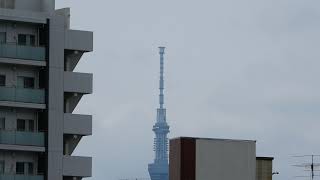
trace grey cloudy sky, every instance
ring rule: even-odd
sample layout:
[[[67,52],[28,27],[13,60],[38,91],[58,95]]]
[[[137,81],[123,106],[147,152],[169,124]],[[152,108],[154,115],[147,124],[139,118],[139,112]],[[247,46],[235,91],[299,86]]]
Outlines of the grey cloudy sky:
[[[292,166],[297,160],[290,156],[294,155],[320,153],[319,135],[320,120],[320,87],[319,83],[320,67],[320,0],[157,0],[57,0],[57,8],[71,7],[72,29],[94,30],[94,52],[84,56],[76,70],[94,73],[94,94],[84,98],[76,111],[80,113],[94,114],[94,135],[83,140],[76,151],[77,155],[94,155],[94,176],[89,180],[115,180],[126,177],[148,177],[147,166],[153,159],[152,145],[153,141],[152,125],[154,124],[157,105],[159,60],[157,46],[166,45],[166,104],[171,132],[170,137],[183,136],[192,136],[257,140],[257,156],[275,156],[274,169],[281,172],[274,180],[291,180],[296,175],[302,175],[306,173]]]

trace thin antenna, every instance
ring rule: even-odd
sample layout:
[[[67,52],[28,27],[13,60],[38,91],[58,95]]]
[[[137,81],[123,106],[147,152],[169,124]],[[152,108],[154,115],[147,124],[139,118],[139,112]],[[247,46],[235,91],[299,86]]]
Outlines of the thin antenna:
[[[320,167],[320,163],[315,163],[315,162],[314,158],[316,157],[320,157],[320,155],[303,155],[301,156],[294,156],[292,157],[300,158],[311,157],[311,163],[303,163],[296,165],[294,165],[292,166],[304,168],[307,170],[305,171],[309,171],[311,172],[310,176],[294,176],[297,177],[311,177],[311,180],[315,180],[313,179],[317,176],[320,176],[320,175],[316,175],[315,172],[315,171],[319,171],[314,168],[318,168]]]

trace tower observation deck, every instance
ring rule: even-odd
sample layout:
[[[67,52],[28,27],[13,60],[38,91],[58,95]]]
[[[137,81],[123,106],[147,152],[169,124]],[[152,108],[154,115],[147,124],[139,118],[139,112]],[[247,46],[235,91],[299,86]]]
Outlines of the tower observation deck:
[[[164,53],[165,47],[159,47],[160,61],[160,75],[159,88],[160,92],[159,97],[159,107],[157,110],[157,117],[155,125],[153,126],[153,130],[155,134],[154,143],[155,158],[153,163],[148,165],[148,169],[151,179],[152,180],[168,180],[168,173],[169,169],[168,160],[168,140],[167,135],[169,132],[169,127],[166,121],[166,110],[164,107]]]

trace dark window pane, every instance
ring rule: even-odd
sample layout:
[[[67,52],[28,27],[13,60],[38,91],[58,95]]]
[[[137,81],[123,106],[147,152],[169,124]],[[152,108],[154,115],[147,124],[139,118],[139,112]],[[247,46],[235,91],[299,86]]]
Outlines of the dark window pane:
[[[4,130],[5,128],[5,118],[0,118],[0,130]]]
[[[35,46],[35,35],[21,34],[19,34],[18,37],[18,44],[21,45]]]
[[[17,121],[17,131],[25,131],[25,120],[19,119]]]
[[[29,162],[28,165],[28,173],[29,175],[33,175],[34,174],[34,170],[32,169],[34,169],[33,165],[34,164]]]
[[[26,77],[24,77],[24,88],[34,88],[34,78]]]
[[[47,30],[48,32],[47,27],[47,25],[45,25],[39,28],[39,45],[41,46],[45,46],[47,43]]]
[[[21,45],[26,45],[27,42],[27,38],[25,34],[19,34],[18,37],[18,44]]]
[[[0,32],[0,45],[2,43],[6,43],[6,33],[4,32]]]
[[[41,174],[45,174],[46,170],[46,156],[44,154],[40,154],[42,155],[39,155],[38,160],[37,170],[36,174],[43,175]]]
[[[17,162],[16,165],[16,174],[24,174],[25,170],[24,172],[24,162]]]
[[[5,163],[4,161],[0,161],[0,174],[3,174],[4,173],[4,169]]]
[[[0,75],[0,86],[5,86],[6,82],[6,76],[2,75]]]
[[[28,45],[35,46],[35,36],[34,35],[30,35],[30,44]]]
[[[33,120],[29,120],[29,131],[33,132],[34,130],[34,121]]]

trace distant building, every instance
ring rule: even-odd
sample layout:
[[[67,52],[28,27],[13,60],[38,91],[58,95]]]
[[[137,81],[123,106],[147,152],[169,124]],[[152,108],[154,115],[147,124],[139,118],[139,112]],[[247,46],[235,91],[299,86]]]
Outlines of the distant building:
[[[55,10],[55,0],[0,0],[0,180],[79,180],[85,177],[90,177],[92,172],[92,157],[73,156],[73,152],[83,136],[92,135],[92,116],[73,114],[74,110],[83,95],[92,93],[92,74],[72,72],[84,53],[92,51],[93,47],[93,32],[74,30],[70,29],[70,12],[69,8]]]
[[[198,138],[183,137],[170,140],[170,158],[169,179],[172,180],[247,180],[270,180],[270,175],[272,179],[272,161],[268,158],[256,158],[256,142],[247,140],[238,140],[218,139]],[[256,179],[257,176],[261,179]],[[269,166],[271,161],[271,167]]]
[[[256,180],[272,180],[273,170],[273,157],[257,157],[256,160]]]

